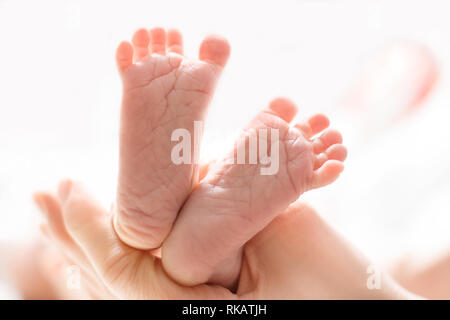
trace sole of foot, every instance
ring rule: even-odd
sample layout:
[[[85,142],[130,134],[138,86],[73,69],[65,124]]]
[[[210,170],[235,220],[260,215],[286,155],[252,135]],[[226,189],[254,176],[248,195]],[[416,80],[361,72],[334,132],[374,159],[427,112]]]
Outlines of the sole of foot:
[[[211,282],[231,287],[235,284],[239,273],[242,249],[246,242],[270,223],[273,219],[306,191],[327,185],[336,180],[343,169],[343,162],[347,155],[347,150],[342,144],[342,137],[338,130],[328,129],[329,121],[325,115],[315,115],[302,122],[290,125],[297,111],[296,107],[289,99],[279,98],[271,102],[269,107],[259,113],[245,129],[237,141],[234,149],[228,156],[212,165],[205,177],[196,188],[185,204],[173,229],[162,248],[162,261],[168,273],[179,282],[188,285]],[[261,142],[266,142],[270,153],[270,162],[263,161],[262,154],[257,154],[255,163],[251,164],[251,144],[257,140],[261,152]],[[239,150],[246,150],[243,164],[237,163]],[[277,169],[265,175],[263,169],[273,165],[277,162]],[[277,138],[273,139],[274,130]],[[267,132],[261,137],[260,132]]]
[[[190,59],[183,55],[182,35],[176,30],[166,30],[162,28],[140,29],[134,35],[131,42],[122,42],[117,49],[116,58],[123,85],[123,94],[121,116],[119,170],[115,222],[115,228],[120,238],[130,246],[142,249],[158,248],[166,237],[180,209],[197,181],[197,164],[176,164],[172,161],[171,152],[178,141],[172,141],[172,135],[175,130],[182,129],[194,132],[194,121],[203,121],[219,77],[229,57],[230,47],[226,40],[218,36],[207,36],[200,45],[198,59]]]

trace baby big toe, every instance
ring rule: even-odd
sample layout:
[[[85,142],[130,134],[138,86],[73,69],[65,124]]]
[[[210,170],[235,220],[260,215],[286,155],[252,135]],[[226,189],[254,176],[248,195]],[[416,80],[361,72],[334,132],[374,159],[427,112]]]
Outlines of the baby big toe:
[[[215,35],[213,36],[209,36],[204,39],[200,47],[199,52],[199,59],[203,61],[212,63],[221,67],[224,67],[229,58],[230,52],[230,46],[227,40],[224,38]]]
[[[132,65],[133,61],[133,47],[129,42],[125,41],[122,41],[116,51],[116,61],[118,68],[120,72],[124,71],[127,68]]]
[[[295,104],[293,102],[286,98],[276,98],[269,104],[269,108],[273,113],[287,122],[293,121],[292,120],[295,116],[297,112],[297,108]]]

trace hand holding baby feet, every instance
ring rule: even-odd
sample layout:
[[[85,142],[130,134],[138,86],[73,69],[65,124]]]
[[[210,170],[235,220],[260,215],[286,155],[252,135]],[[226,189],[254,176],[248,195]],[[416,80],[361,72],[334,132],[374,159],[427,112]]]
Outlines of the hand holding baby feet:
[[[184,285],[193,285],[206,282],[217,283],[230,288],[235,287],[241,267],[242,250],[246,242],[267,226],[274,218],[306,191],[324,186],[333,182],[343,170],[343,163],[347,154],[346,148],[342,145],[342,136],[337,130],[327,129],[329,122],[325,115],[315,115],[303,122],[289,126],[298,109],[290,100],[280,98],[275,100],[249,124],[228,156],[214,164],[186,202],[175,224],[162,249],[162,262],[169,275]],[[264,154],[258,153],[263,149],[270,150],[270,164],[264,162]],[[252,151],[252,147],[258,146],[256,155]],[[265,148],[263,142],[270,140]],[[272,133],[277,132],[274,139]],[[265,170],[269,165],[271,170]]]
[[[117,49],[116,58],[123,85],[123,95],[121,115],[120,146],[120,160],[116,207],[115,228],[120,238],[130,246],[143,249],[158,248],[169,232],[173,222],[196,181],[196,164],[175,165],[171,159],[171,151],[176,142],[171,141],[172,131],[181,128],[194,132],[194,122],[203,120],[217,81],[230,53],[230,47],[226,40],[216,36],[207,37],[200,46],[198,59],[189,59],[183,56],[183,47],[181,34],[175,30],[166,31],[161,28],[139,29],[132,38],[132,44],[123,41]]]
[[[142,299],[280,299],[400,299],[417,298],[402,288],[385,273],[381,273],[383,286],[380,290],[369,290],[366,285],[367,281],[367,268],[371,263],[320,217],[310,206],[297,202],[292,205],[272,221],[266,228],[248,242],[244,249],[243,265],[237,290],[233,293],[221,286],[203,284],[191,287],[182,286],[172,280],[162,268],[160,259],[144,251],[132,248],[124,244],[117,236],[113,228],[110,213],[105,210],[77,183],[66,181],[60,185],[59,198],[49,194],[40,194],[49,202],[56,204],[49,207],[45,215],[53,242],[63,249],[62,253],[71,259],[71,264],[80,266],[82,280],[89,280],[90,289],[100,293],[107,291],[106,295],[97,296],[97,298]]]
[[[169,275],[183,284],[194,285],[209,281],[231,287],[235,284],[241,265],[243,245],[304,192],[332,183],[343,169],[342,162],[347,155],[338,131],[327,130],[317,139],[311,139],[327,128],[330,121],[323,115],[315,116],[290,128],[289,123],[295,115],[296,107],[286,99],[276,99],[251,122],[228,157],[216,163],[186,201],[196,181],[197,169],[195,163],[174,163],[171,154],[175,143],[171,138],[173,132],[181,128],[193,133],[195,121],[203,120],[218,77],[229,56],[229,44],[219,37],[209,37],[200,45],[199,60],[186,59],[183,55],[181,35],[177,32],[155,28],[149,31],[142,29],[136,32],[132,40],[133,45],[125,42],[119,46],[116,57],[124,88],[121,117],[119,177],[114,225],[119,238],[130,246],[141,249],[158,248],[166,238],[183,203],[183,210],[163,248],[162,261]],[[253,133],[266,130],[268,134],[277,131],[278,138],[269,143],[271,165],[267,168],[267,157],[259,154],[243,165],[229,162],[250,144]],[[246,153],[243,159],[250,160],[250,153]],[[277,152],[271,152],[275,145]]]

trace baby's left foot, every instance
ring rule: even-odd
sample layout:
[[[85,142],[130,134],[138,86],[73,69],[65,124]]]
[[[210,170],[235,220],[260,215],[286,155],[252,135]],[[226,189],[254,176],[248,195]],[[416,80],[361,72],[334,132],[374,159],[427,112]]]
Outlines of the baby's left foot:
[[[166,31],[162,28],[154,28],[149,31],[145,29],[138,30],[133,37],[133,46],[127,42],[122,42],[117,51],[117,61],[123,85],[121,117],[119,171],[117,194],[115,228],[122,241],[135,248],[146,249],[158,248],[169,233],[180,209],[197,181],[196,148],[193,143],[190,160],[178,164],[171,158],[179,137],[173,134],[180,130],[186,130],[193,136],[201,137],[201,130],[195,126],[196,121],[203,121],[216,84],[229,56],[230,48],[226,40],[216,36],[207,36],[200,46],[198,59],[189,59],[183,55],[181,34],[175,30]]]
[[[329,124],[328,118],[323,115],[316,115],[303,122],[290,127],[289,123],[296,114],[296,108],[290,100],[280,98],[275,100],[250,123],[237,143],[235,149],[224,159],[213,166],[186,202],[172,231],[163,246],[162,254],[163,264],[170,275],[184,284],[192,285],[210,281],[228,286],[231,286],[240,270],[241,252],[240,248],[275,217],[306,191],[332,183],[342,171],[347,152],[339,132],[335,130],[325,130]],[[213,274],[219,266],[224,264],[227,270],[218,275]],[[268,153],[264,152],[264,143],[269,140],[267,147]],[[322,132],[319,138],[312,138]],[[258,135],[259,145],[255,143]],[[265,162],[264,157],[271,160]]]

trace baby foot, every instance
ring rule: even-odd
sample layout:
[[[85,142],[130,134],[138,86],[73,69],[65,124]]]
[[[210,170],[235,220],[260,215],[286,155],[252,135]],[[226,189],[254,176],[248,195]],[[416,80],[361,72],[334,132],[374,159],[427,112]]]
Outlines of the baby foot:
[[[160,27],[149,30],[139,29],[132,38],[132,44],[123,41],[117,50],[116,58],[123,85],[120,140],[120,163],[117,196],[115,228],[121,239],[127,244],[137,248],[145,249],[158,248],[167,235],[176,216],[196,180],[196,164],[187,164],[175,165],[171,159],[171,150],[177,141],[171,143],[171,134],[175,129],[183,128],[193,132],[194,122],[203,120],[219,76],[229,57],[230,47],[226,40],[215,36],[207,37],[202,43],[199,50],[199,59],[189,59],[183,56],[182,36],[177,30],[166,31]]]
[[[335,130],[325,130],[329,124],[328,118],[323,115],[316,115],[301,123],[292,126],[288,125],[296,114],[296,108],[290,100],[280,98],[275,100],[250,123],[237,143],[235,149],[224,159],[214,164],[205,177],[191,195],[184,206],[173,229],[163,245],[162,254],[163,265],[168,273],[179,282],[188,285],[192,285],[209,281],[231,287],[235,284],[241,267],[241,250],[245,243],[261,230],[275,217],[306,191],[332,183],[342,171],[347,152],[342,143],[341,134]],[[251,132],[259,132],[266,129],[279,131],[279,141],[272,140],[271,144],[278,144],[279,169],[271,174],[261,174],[261,169],[266,166],[259,161],[254,165],[248,162]],[[242,148],[248,151],[246,164],[234,164],[239,152]],[[274,147],[271,157],[278,151]],[[321,132],[320,137],[313,137]]]

